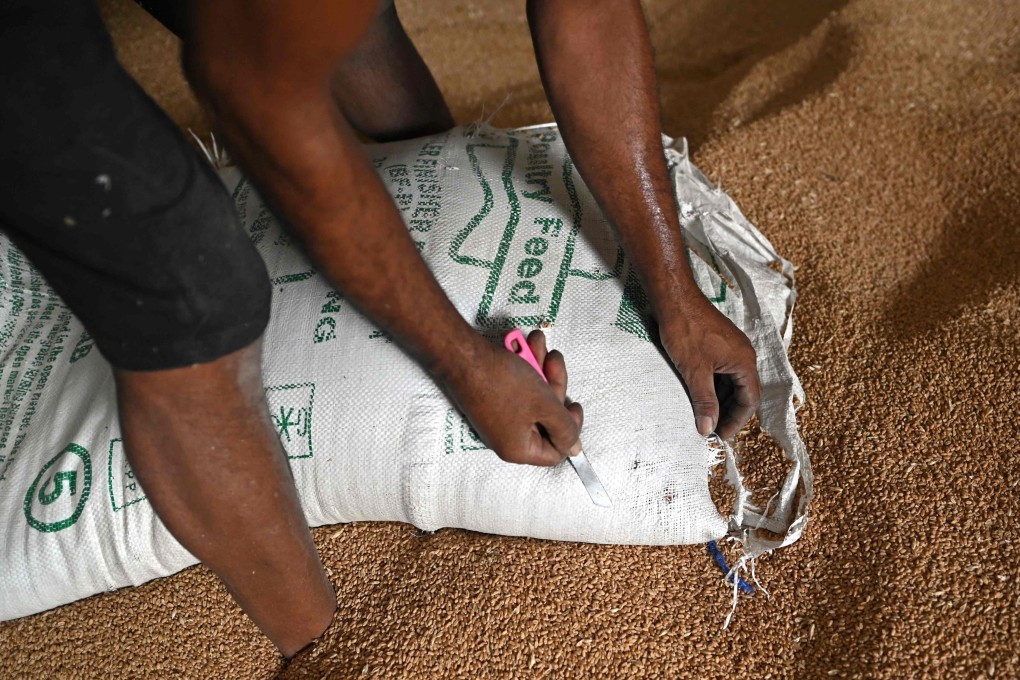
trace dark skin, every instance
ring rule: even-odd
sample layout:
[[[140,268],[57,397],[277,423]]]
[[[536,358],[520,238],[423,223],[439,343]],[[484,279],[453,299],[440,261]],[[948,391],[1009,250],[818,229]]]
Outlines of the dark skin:
[[[732,438],[752,416],[761,397],[754,350],[745,335],[709,302],[695,284],[685,251],[674,194],[661,146],[660,115],[651,46],[639,1],[530,0],[526,6],[543,83],[569,154],[604,213],[619,234],[649,296],[665,349],[684,379],[689,392],[699,432],[705,436],[715,431],[726,440]],[[721,414],[714,383],[717,374],[732,387]]]
[[[286,656],[295,653],[326,628],[336,608],[335,594],[318,558],[300,506],[286,456],[272,426],[262,387],[259,342],[214,362],[174,370],[143,372],[115,371],[121,427],[129,460],[153,507],[170,532],[222,580],[234,598]]]
[[[528,341],[549,378],[548,386],[526,363],[480,337],[458,313],[419,256],[391,198],[361,150],[357,134],[382,141],[441,131],[454,124],[440,92],[403,30],[392,4],[378,8],[365,0],[269,1],[224,0],[193,4],[191,33],[184,52],[189,79],[240,164],[299,238],[322,273],[431,375],[493,450],[507,462],[555,466],[580,445],[581,407],[566,400],[567,374],[562,355],[546,350],[544,336],[536,330]],[[760,395],[753,351],[745,336],[711,305],[696,287],[685,255],[675,203],[659,140],[659,114],[650,42],[638,0],[530,0],[527,11],[545,87],[570,155],[637,266],[651,300],[663,343],[690,391],[699,431],[731,438],[753,413]],[[326,629],[337,603],[311,542],[282,451],[267,418],[257,344],[213,363],[173,371],[116,373],[128,455],[161,518],[177,539],[217,573],[235,598],[285,656],[294,654]],[[718,373],[734,387],[721,412],[713,384]],[[514,394],[515,409],[506,409],[506,394]]]

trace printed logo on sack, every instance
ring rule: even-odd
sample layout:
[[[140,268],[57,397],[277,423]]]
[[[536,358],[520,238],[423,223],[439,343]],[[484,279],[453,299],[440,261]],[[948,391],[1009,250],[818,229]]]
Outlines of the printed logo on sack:
[[[88,356],[94,346],[94,340],[87,331],[83,331],[80,336],[70,357],[69,363],[74,363]]]
[[[631,269],[626,277],[623,294],[614,326],[647,341],[652,341],[656,333],[650,301],[640,282],[635,271]],[[711,252],[704,248],[709,263],[699,253],[688,246],[688,260],[691,265],[695,280],[710,302],[721,308],[727,299],[727,281],[723,277],[715,257]],[[691,257],[692,251],[699,257]]]
[[[342,296],[335,290],[327,291],[325,301],[320,310],[320,317],[313,331],[313,342],[319,343],[330,341],[336,339],[336,335],[339,316],[338,315],[341,310],[341,306]]]
[[[488,450],[487,446],[483,443],[477,433],[463,416],[455,409],[449,408],[446,413],[444,429],[444,451],[446,455],[463,452]]]
[[[576,243],[583,216],[581,202],[576,188],[573,165],[569,158],[551,160],[549,153],[554,134],[544,133],[527,142],[528,154],[524,167],[525,187],[519,194],[514,181],[520,139],[511,137],[503,140],[468,144],[465,150],[483,193],[483,205],[451,242],[449,255],[455,263],[489,269],[489,274],[477,312],[476,323],[483,327],[500,328],[531,326],[555,322],[559,312],[567,279],[573,277],[601,281],[619,277],[623,267],[623,251],[617,247],[613,268],[599,268],[589,271],[576,267],[574,261]],[[522,222],[522,200],[540,203],[554,203],[561,189],[570,207],[570,224],[555,216],[537,216]],[[494,212],[501,215],[510,214],[495,252],[481,253],[472,235],[489,231],[481,227]],[[492,160],[493,154],[502,155],[503,163],[499,179],[487,177],[483,168],[483,157]],[[554,180],[558,170],[562,170],[559,183]]]
[[[598,282],[622,278],[625,266],[624,251],[618,247],[601,253],[601,262],[580,267],[576,253],[578,236],[583,224],[584,211],[575,182],[575,172],[569,157],[553,157],[552,145],[557,139],[556,133],[542,132],[494,140],[482,138],[466,147],[466,153],[483,194],[483,205],[451,242],[449,256],[458,264],[488,268],[490,273],[477,311],[476,324],[491,328],[527,327],[554,323],[559,313],[567,281],[572,277]],[[653,327],[649,302],[633,269],[625,276],[615,327],[646,340],[651,340]],[[727,285],[711,252],[691,254],[690,247],[687,253],[700,286],[713,303],[720,305],[725,302]],[[479,228],[493,215],[509,215],[496,253],[480,253],[473,243],[473,234],[488,232],[487,228]],[[569,205],[569,224],[559,217],[539,216],[522,221],[522,204],[534,208],[536,203]],[[523,138],[527,149],[523,175],[524,180],[519,192],[514,182],[520,183],[519,150]],[[500,178],[487,177],[483,168],[499,161],[500,154],[503,162]]]
[[[315,387],[313,383],[304,383],[269,387],[265,389],[272,421],[287,454],[288,458],[311,458],[314,452],[312,435],[313,429],[313,410]]]
[[[89,497],[92,479],[91,461],[87,449],[71,442],[67,447],[45,464],[28,489],[24,502],[24,513],[29,525],[40,532],[50,533],[66,529],[77,522]]]
[[[425,246],[425,241],[420,238],[434,227],[438,219],[443,200],[442,177],[448,167],[442,162],[445,140],[438,141],[429,137],[420,147],[412,163],[395,163],[385,166],[386,157],[375,159],[373,163],[385,183],[396,205],[408,227],[417,249],[421,252]]]
[[[130,466],[127,461],[122,439],[116,438],[110,441],[108,463],[108,488],[112,509],[116,512],[139,502],[143,501],[147,498]]]
[[[284,285],[308,280],[316,275],[316,271],[310,267],[298,248],[291,247],[291,238],[279,225],[268,207],[257,194],[253,192],[253,187],[247,178],[242,178],[234,190],[232,196],[236,211],[252,242],[266,261],[271,263],[272,285],[279,287]]]

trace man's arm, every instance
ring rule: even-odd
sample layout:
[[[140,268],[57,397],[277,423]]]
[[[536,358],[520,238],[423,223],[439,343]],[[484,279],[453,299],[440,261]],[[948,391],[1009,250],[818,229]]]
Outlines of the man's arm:
[[[339,290],[426,369],[468,417],[485,442],[507,461],[549,465],[560,462],[579,439],[580,408],[567,409],[558,391],[546,385],[524,362],[481,338],[458,313],[420,257],[391,198],[362,151],[331,92],[337,70],[375,14],[375,4],[357,0],[315,2],[222,0],[214,3],[192,3],[192,26],[185,59],[191,81],[242,167],[301,241],[319,268]],[[561,355],[549,353],[550,383],[565,383],[566,375]],[[515,409],[506,409],[506,394],[514,394]]]
[[[745,335],[710,303],[696,286],[686,255],[675,198],[662,151],[658,97],[650,40],[639,0],[528,0],[527,11],[543,82],[569,153],[606,216],[619,234],[650,298],[665,347],[689,389],[699,433],[717,432],[727,440],[737,433],[755,411],[760,392],[754,351]],[[727,377],[735,389],[720,409],[714,385],[715,373]]]

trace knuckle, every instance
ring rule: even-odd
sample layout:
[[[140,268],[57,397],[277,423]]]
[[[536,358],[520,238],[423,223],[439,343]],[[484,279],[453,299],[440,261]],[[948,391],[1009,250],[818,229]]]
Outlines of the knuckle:
[[[692,404],[694,408],[700,411],[714,413],[718,409],[717,402],[713,399],[692,399]]]
[[[562,454],[557,450],[549,446],[549,450],[543,450],[534,455],[530,461],[530,463],[537,466],[548,467],[556,465],[562,460]]]

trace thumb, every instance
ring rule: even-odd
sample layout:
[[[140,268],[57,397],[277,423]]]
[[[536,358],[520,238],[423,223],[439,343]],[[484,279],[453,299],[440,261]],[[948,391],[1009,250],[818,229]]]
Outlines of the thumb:
[[[706,436],[715,431],[719,416],[719,406],[716,394],[712,370],[702,369],[689,372],[684,376],[694,413],[697,430],[701,435]]]
[[[580,431],[583,417],[580,404],[571,404],[569,409],[560,402],[554,400],[542,419],[541,424],[552,446],[564,457],[574,455],[580,451]]]

